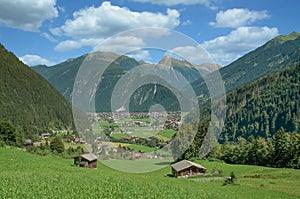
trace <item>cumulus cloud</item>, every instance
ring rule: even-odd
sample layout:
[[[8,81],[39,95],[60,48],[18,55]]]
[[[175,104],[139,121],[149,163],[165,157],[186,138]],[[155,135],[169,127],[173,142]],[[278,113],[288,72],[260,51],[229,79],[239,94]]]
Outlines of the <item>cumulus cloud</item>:
[[[95,47],[94,51],[108,51],[117,53],[122,54],[128,53],[129,52],[134,51],[141,48],[145,45],[143,40],[141,38],[132,36],[116,36],[104,41],[104,42],[99,45]]]
[[[41,65],[45,65],[50,66],[55,64],[55,63],[48,60],[37,55],[36,55],[29,54],[25,55],[19,58],[23,63],[29,66]]]
[[[206,41],[200,45],[209,52],[214,62],[222,65],[226,65],[230,63],[244,54],[254,49],[263,44],[278,34],[278,28],[260,27],[240,27],[231,32],[227,35],[218,37],[212,40]]]
[[[126,54],[126,55],[139,61],[143,60],[144,61],[148,62],[148,63],[152,61],[151,55],[150,55],[149,51],[145,50],[139,50],[137,51],[132,52],[128,54]]]
[[[268,18],[270,17],[267,12],[268,11],[255,11],[246,9],[242,9],[234,8],[235,9],[230,9],[225,11],[221,11],[217,13],[215,22],[212,22],[208,23],[212,26],[217,27],[224,27],[235,28],[243,26],[249,25],[256,21]]]
[[[181,57],[190,62],[196,64],[200,64],[208,62],[211,62],[211,58],[208,52],[206,52],[204,48],[199,45],[197,46],[184,46],[175,48],[170,51],[172,53],[178,56],[179,57]],[[168,56],[172,56],[173,55],[168,54]]]
[[[56,6],[56,0],[38,0],[40,1],[32,0],[13,0],[15,1],[9,0],[1,0],[0,13],[0,22],[6,26],[21,29],[27,31],[38,31],[44,21],[54,18],[58,16],[58,10]]]
[[[122,31],[135,28],[150,27],[155,27],[174,28],[180,24],[179,18],[180,14],[177,10],[168,9],[166,14],[159,13],[143,12],[134,12],[124,7],[114,6],[109,2],[103,2],[101,6],[97,7],[91,7],[77,11],[73,15],[73,20],[67,20],[63,26],[56,28],[52,29],[51,32],[56,35],[63,35],[75,38],[81,38],[92,37],[103,38]]]
[[[86,38],[82,39],[74,40],[66,40],[61,42],[57,45],[56,45],[54,49],[57,51],[62,52],[64,52],[72,50],[78,49],[85,46],[89,46],[93,48],[99,44],[102,40],[103,39],[91,38],[84,39]]]
[[[214,5],[216,1],[217,0],[188,0],[190,1],[184,0],[165,0],[132,0],[132,1],[144,3],[158,4],[159,5],[173,6],[181,4],[182,5],[193,5],[200,4],[212,9],[216,9],[218,8]]]
[[[80,48],[84,46],[89,46],[93,48],[102,40],[114,34],[119,32],[136,28],[153,27],[169,28],[172,29],[179,25],[180,23],[179,17],[180,15],[178,11],[173,9],[167,9],[166,15],[162,13],[142,12],[135,12],[124,7],[114,6],[109,2],[104,2],[98,7],[90,7],[74,12],[73,19],[66,20],[65,24],[60,27],[51,29],[51,33],[58,36],[66,36],[72,38],[61,42],[54,49],[58,51],[67,51]],[[118,37],[113,40],[115,43],[108,46],[102,46],[102,49],[113,49],[118,50],[123,46],[128,47],[128,44],[137,42],[136,37],[131,40],[124,38],[118,41]],[[166,30],[161,32],[151,33],[151,36],[156,37],[167,34]],[[149,32],[144,34],[150,34]]]

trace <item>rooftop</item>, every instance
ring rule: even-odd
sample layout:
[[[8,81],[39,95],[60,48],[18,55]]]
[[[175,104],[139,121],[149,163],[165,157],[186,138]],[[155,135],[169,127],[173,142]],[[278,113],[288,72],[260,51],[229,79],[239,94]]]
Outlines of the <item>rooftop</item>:
[[[172,168],[177,171],[181,171],[182,170],[190,167],[193,166],[198,167],[196,168],[206,169],[206,168],[199,164],[186,160],[181,160],[183,161],[180,161],[171,165]]]

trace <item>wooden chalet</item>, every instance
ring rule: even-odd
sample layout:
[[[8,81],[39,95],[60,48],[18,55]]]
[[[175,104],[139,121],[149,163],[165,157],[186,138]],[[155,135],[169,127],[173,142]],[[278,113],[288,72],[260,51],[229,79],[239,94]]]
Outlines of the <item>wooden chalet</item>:
[[[74,157],[74,165],[82,167],[91,168],[97,168],[97,156],[91,153],[87,154],[84,154]]]
[[[173,176],[178,178],[185,177],[193,176],[198,175],[205,174],[206,170],[206,168],[199,164],[187,160],[184,160],[180,161],[171,165],[172,171]]]

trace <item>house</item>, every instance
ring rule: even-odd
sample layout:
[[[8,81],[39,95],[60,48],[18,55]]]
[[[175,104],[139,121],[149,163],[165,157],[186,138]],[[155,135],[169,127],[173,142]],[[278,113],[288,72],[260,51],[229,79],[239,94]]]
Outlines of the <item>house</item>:
[[[50,134],[48,133],[43,133],[42,135],[41,133],[41,138],[44,139],[48,139],[50,136]]]
[[[41,147],[42,146],[42,142],[33,142],[33,146],[37,147]]]
[[[74,157],[74,165],[82,167],[91,168],[97,168],[97,156],[91,153],[87,154],[84,154]]]
[[[184,160],[180,161],[171,165],[172,171],[173,176],[178,178],[185,177],[193,176],[198,175],[205,174],[206,170],[206,168],[199,164],[187,160]]]

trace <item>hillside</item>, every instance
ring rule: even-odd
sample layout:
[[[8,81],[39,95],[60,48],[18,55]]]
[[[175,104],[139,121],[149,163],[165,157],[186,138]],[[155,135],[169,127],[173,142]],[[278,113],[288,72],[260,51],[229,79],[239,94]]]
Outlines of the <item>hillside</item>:
[[[282,127],[289,132],[300,132],[300,71],[300,64],[298,64],[293,67],[290,67],[282,71],[272,73],[257,80],[251,83],[246,84],[238,88],[231,91],[227,94],[227,117],[225,123],[224,133],[223,136],[227,135],[230,138],[235,139],[240,136],[247,138],[251,135],[265,137],[272,135]]]
[[[169,165],[162,169],[154,172],[137,174],[133,174],[114,170],[105,166],[98,161],[98,165],[97,169],[89,169],[74,167],[72,159],[63,159],[52,155],[46,156],[40,156],[14,149],[0,148],[1,157],[0,162],[0,198],[33,198],[37,196],[40,198],[173,198],[203,198],[297,198],[300,194],[298,187],[300,174],[299,170],[287,169],[278,169],[255,166],[237,165],[232,165],[216,162],[202,161],[198,162],[207,168],[209,173],[215,168],[222,169],[225,175],[229,175],[231,171],[234,171],[238,180],[236,185],[232,185],[222,186],[223,181],[219,180],[210,182],[205,181],[201,182],[196,179],[179,179],[163,176],[171,172]]]
[[[14,125],[18,126],[21,130],[34,132],[49,129],[55,129],[72,128],[73,124],[72,119],[72,109],[70,103],[68,103],[60,93],[55,90],[55,88],[39,75],[30,68],[22,63],[13,53],[7,51],[4,46],[0,45],[0,108],[0,120],[10,120]]]
[[[300,62],[300,34],[295,32],[291,33],[292,34],[278,36],[268,42],[262,46],[252,51],[245,55],[228,65],[220,69],[219,71],[225,84],[226,91],[229,91],[242,85],[246,83],[251,82],[256,79],[269,73],[274,72],[278,70],[283,69],[292,65]],[[203,94],[207,95],[208,93],[205,83],[201,79],[193,83],[193,87],[199,95]]]

